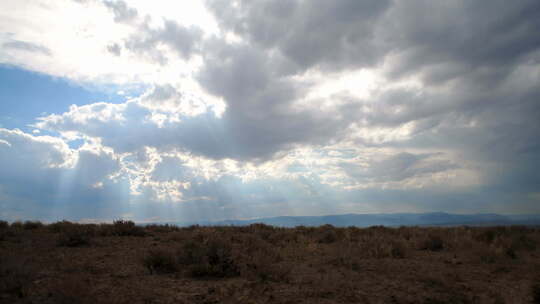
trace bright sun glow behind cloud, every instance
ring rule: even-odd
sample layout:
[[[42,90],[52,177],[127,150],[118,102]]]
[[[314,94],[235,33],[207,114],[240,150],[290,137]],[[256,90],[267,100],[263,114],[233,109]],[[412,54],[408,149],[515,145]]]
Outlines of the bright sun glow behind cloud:
[[[137,0],[130,2],[131,6],[141,12],[143,12],[154,19],[159,20],[163,18],[175,20],[186,26],[194,25],[199,27],[208,35],[219,33],[219,29],[215,19],[208,11],[205,7],[203,1],[173,1],[162,0],[149,2],[144,0]]]
[[[15,39],[11,33],[17,33],[17,40],[28,42],[42,47],[48,51],[43,53],[23,52],[6,49],[0,53],[0,62],[18,65],[48,74],[81,81],[100,82],[106,84],[111,82],[125,84],[133,82],[156,83],[166,83],[188,78],[200,64],[198,57],[191,60],[175,60],[167,65],[158,65],[130,52],[121,56],[113,56],[108,49],[111,44],[139,33],[137,26],[115,22],[111,11],[101,3],[96,1],[85,1],[81,3],[67,0],[53,2],[45,1],[41,3],[27,1],[6,3],[6,7],[0,14],[0,27],[4,30],[0,36],[0,42],[5,43]],[[201,2],[180,2],[172,4],[168,0],[166,5],[158,5],[154,2],[137,1],[132,4],[142,14],[131,21],[135,24],[145,22],[147,18],[151,18],[150,26],[163,27],[163,21],[168,19],[179,20],[179,24],[199,26],[207,35],[216,34],[216,26],[210,14],[205,11]],[[185,79],[185,86],[195,86],[191,80]],[[163,52],[170,52],[164,48]]]

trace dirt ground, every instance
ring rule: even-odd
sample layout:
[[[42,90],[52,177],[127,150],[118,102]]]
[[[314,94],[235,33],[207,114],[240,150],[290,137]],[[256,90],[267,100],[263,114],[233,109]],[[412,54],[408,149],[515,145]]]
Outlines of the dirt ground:
[[[142,228],[124,220],[106,225],[82,225],[63,222],[47,225],[36,222],[0,224],[0,303],[498,303],[540,303],[540,229],[527,227],[468,227],[434,228],[405,227],[337,228],[330,226],[313,227],[279,228],[259,224],[243,227],[198,227],[150,226]]]

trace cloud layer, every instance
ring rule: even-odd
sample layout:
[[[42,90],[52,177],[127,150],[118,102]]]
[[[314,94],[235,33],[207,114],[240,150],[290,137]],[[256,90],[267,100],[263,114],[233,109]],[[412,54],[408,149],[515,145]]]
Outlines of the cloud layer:
[[[429,1],[236,1],[208,0],[203,7],[188,7],[184,11],[199,12],[201,23],[192,22],[136,1],[72,1],[63,6],[37,6],[29,9],[36,19],[16,14],[11,23],[2,22],[0,61],[86,84],[142,85],[149,89],[118,104],[103,102],[72,106],[69,111],[36,118],[35,128],[55,136],[34,136],[18,130],[0,129],[0,159],[7,172],[0,181],[0,200],[8,202],[0,211],[4,217],[22,217],[36,207],[35,217],[111,218],[128,216],[139,220],[212,219],[353,212],[429,211],[518,213],[539,212],[540,146],[536,130],[540,129],[540,12],[538,1],[454,1],[448,4]],[[49,34],[40,36],[31,25],[45,25],[65,10],[90,13],[100,24],[66,18],[58,21],[80,32],[54,28]],[[75,44],[93,45],[81,52]],[[26,186],[40,191],[25,191]],[[72,143],[84,143],[75,149]]]

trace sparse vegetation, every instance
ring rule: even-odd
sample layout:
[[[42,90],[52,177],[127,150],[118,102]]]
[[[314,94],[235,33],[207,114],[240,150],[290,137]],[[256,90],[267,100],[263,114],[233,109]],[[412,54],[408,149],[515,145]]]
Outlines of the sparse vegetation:
[[[74,247],[84,246],[90,244],[91,237],[93,236],[93,232],[88,226],[80,225],[74,225],[68,229],[63,229],[61,233],[59,234],[57,243],[59,246]]]
[[[10,226],[11,228],[16,229],[23,229],[23,223],[20,221],[14,221],[16,222],[12,222]]]
[[[170,250],[164,249],[151,249],[144,257],[142,261],[144,266],[147,268],[150,274],[155,274],[172,273],[178,271],[178,263],[176,255]]]
[[[215,277],[219,278],[224,277],[233,277],[239,275],[238,266],[232,255],[232,246],[221,239],[211,236],[210,238],[206,239],[202,242],[198,242],[190,241],[184,244],[180,251],[180,255],[179,260],[180,264],[188,266],[190,276],[197,278],[210,277]]]
[[[117,236],[144,236],[145,232],[144,227],[136,226],[134,222],[130,221],[122,220],[115,220],[111,226],[106,225],[102,227],[106,234]]]
[[[45,225],[39,221],[25,221],[22,226],[24,230],[32,230],[41,228]]]
[[[19,257],[6,255],[1,257],[0,262],[0,295],[5,294],[11,297],[20,299],[25,297],[31,284],[34,273],[31,268],[30,264],[25,260]]]
[[[532,287],[532,291],[533,303],[538,304],[540,304],[540,283],[535,283]]]
[[[260,224],[238,227],[212,227],[194,226],[182,228],[170,225],[139,226],[130,221],[119,220],[109,224],[80,224],[64,221],[46,225],[38,222],[0,222],[0,303],[67,303],[89,301],[93,303],[109,302],[113,296],[117,302],[244,303],[280,303],[286,300],[298,303],[477,303],[540,302],[540,289],[534,272],[540,268],[539,254],[540,229],[531,227],[467,227],[435,228],[403,227],[337,228],[333,226],[282,228]],[[500,291],[500,287],[510,285],[515,289],[512,297]]]
[[[428,235],[424,241],[421,247],[421,249],[425,250],[436,251],[440,251],[444,249],[444,242],[442,238],[440,236],[436,235]]]

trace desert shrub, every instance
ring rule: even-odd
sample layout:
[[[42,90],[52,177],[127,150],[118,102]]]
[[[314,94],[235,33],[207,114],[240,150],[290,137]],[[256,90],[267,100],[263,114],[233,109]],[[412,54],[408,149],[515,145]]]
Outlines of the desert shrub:
[[[271,244],[275,245],[282,244],[294,243],[298,242],[298,235],[293,231],[289,231],[282,229],[279,230],[271,234],[267,239],[267,241]]]
[[[19,229],[2,229],[4,230],[0,230],[0,240],[3,241],[9,241],[15,243],[21,243],[23,239],[23,231]]]
[[[69,304],[74,303],[87,304],[101,302],[96,300],[92,294],[92,290],[89,286],[84,274],[78,273],[74,273],[65,277],[56,279],[49,288],[49,296],[53,302],[51,303],[64,304]]]
[[[91,241],[91,237],[93,236],[93,231],[90,227],[83,225],[74,225],[68,229],[63,230],[58,237],[57,242],[57,246],[72,247],[76,247],[89,245]]]
[[[166,224],[161,225],[155,224],[150,224],[152,225],[147,225],[146,224],[145,229],[149,231],[163,233],[176,232],[180,230],[180,228],[174,225]]]
[[[23,224],[23,229],[26,230],[31,230],[38,229],[44,226],[40,221],[25,221]]]
[[[336,230],[333,226],[329,225],[325,225],[320,227],[320,234],[317,238],[317,242],[325,244],[330,244],[335,242],[338,241],[338,233],[337,235]]]
[[[395,241],[392,238],[379,236],[377,237],[368,237],[362,240],[360,247],[356,248],[357,253],[355,254],[362,258],[374,258],[378,259],[385,258],[405,258],[407,253],[406,252],[406,248],[403,242]]]
[[[532,293],[533,303],[538,304],[540,304],[540,282],[537,282],[537,283],[533,285],[531,289],[532,289]]]
[[[398,229],[397,227],[396,233],[402,238],[408,241],[409,240],[411,239],[413,235],[412,230],[414,228],[402,226],[401,225]]]
[[[280,255],[280,250],[270,243],[255,235],[245,234],[241,241],[241,248],[243,249],[235,252],[234,260],[238,262],[237,265],[241,276],[250,280],[256,280],[261,282],[272,281],[277,282],[282,281],[286,281],[291,270],[290,266],[284,264],[284,258]]]
[[[287,281],[290,273],[292,269],[288,264],[280,263],[275,261],[280,259],[279,255],[273,252],[265,252],[259,251],[256,255],[252,256],[246,265],[246,270],[241,273],[243,277],[250,278],[255,278],[261,282],[268,282],[266,281],[278,282]]]
[[[189,241],[185,243],[180,250],[178,259],[179,263],[188,267],[190,276],[198,278],[205,277],[215,277],[219,278],[226,277],[231,277],[239,275],[238,266],[232,255],[232,247],[231,245],[215,237],[211,237],[204,242],[199,242]]]
[[[536,241],[531,238],[525,234],[518,234],[512,238],[512,242],[511,247],[515,250],[525,250],[532,251],[536,250],[537,246]]]
[[[0,229],[5,229],[9,228],[9,223],[7,221],[1,220],[0,221]]]
[[[405,246],[402,242],[394,241],[395,242],[391,242],[390,252],[390,256],[393,258],[400,259],[405,258],[407,254],[407,251]]]
[[[496,262],[500,257],[497,253],[497,252],[488,247],[480,247],[475,250],[475,255],[479,258],[480,262],[488,264],[492,264]]]
[[[177,257],[172,251],[164,249],[152,249],[144,256],[142,261],[144,266],[149,270],[150,274],[157,273],[157,274],[164,273],[172,273],[177,271],[178,269]]]
[[[182,242],[190,238],[190,237],[189,233],[186,233],[186,231],[177,231],[169,234],[166,239],[167,240],[171,242]]]
[[[14,221],[16,222],[12,222],[10,226],[11,228],[16,229],[23,229],[23,223],[20,221]]]
[[[31,284],[33,279],[33,272],[29,264],[17,257],[4,257],[6,256],[0,258],[0,294],[6,294],[18,298],[25,298],[28,288]]]
[[[487,228],[481,231],[476,238],[479,241],[489,244],[493,243],[496,239],[501,237],[502,236],[507,234],[506,227],[490,227],[492,228]]]
[[[204,246],[200,242],[189,240],[183,244],[179,252],[178,260],[180,264],[187,265],[191,265],[199,263],[203,261],[203,257],[206,253]]]
[[[444,243],[443,239],[439,236],[438,235],[430,234],[422,242],[419,249],[423,250],[436,251],[440,251],[444,249]]]
[[[136,226],[134,222],[132,221],[121,220],[117,220],[113,222],[112,229],[112,234],[118,236],[144,236],[145,232],[143,228],[139,226]]]
[[[58,233],[65,232],[72,229],[73,227],[77,225],[69,221],[63,220],[61,221],[60,221],[47,225],[47,229],[52,232],[54,233]]]
[[[505,256],[506,256],[512,259],[517,259],[517,255],[515,250],[514,249],[510,247],[511,248],[508,248],[504,249],[504,252]]]
[[[201,227],[197,224],[193,225],[191,225],[183,228],[181,229],[188,231],[192,231],[199,230]]]
[[[261,223],[256,223],[248,226],[248,230],[249,232],[253,232],[263,239],[264,240],[269,240],[270,236],[274,234],[275,228],[272,226]]]

